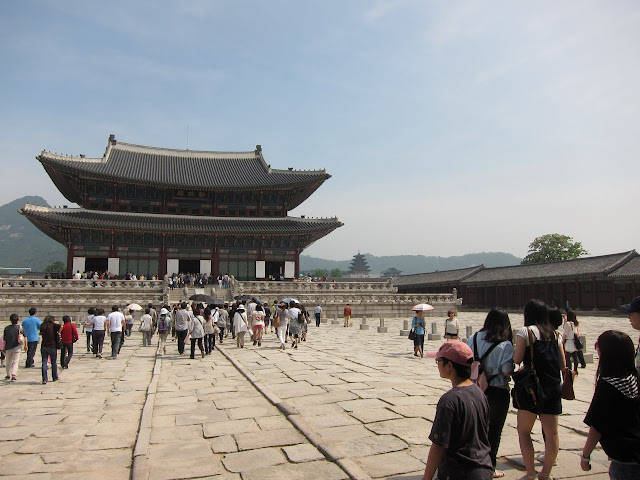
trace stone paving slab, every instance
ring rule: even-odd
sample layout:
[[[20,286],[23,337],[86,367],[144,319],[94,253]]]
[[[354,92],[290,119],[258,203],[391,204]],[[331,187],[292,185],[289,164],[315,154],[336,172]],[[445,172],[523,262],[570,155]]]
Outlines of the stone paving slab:
[[[268,332],[261,347],[238,349],[229,340],[218,346],[239,365],[240,370],[218,351],[201,360],[175,355],[176,342],[169,342],[169,354],[157,360],[157,375],[151,377],[156,361],[154,348],[141,348],[139,335],[128,338],[117,361],[98,360],[83,352],[75,352],[70,369],[61,372],[59,381],[40,384],[40,369],[20,369],[17,383],[0,382],[0,474],[9,478],[88,478],[129,479],[134,468],[137,479],[208,478],[222,480],[321,478],[368,478],[421,479],[430,443],[428,437],[439,398],[451,385],[439,378],[434,360],[413,357],[411,343],[396,334],[403,319],[387,319],[389,334],[322,324],[322,328],[309,327],[309,339],[298,348],[280,351],[274,334]],[[553,473],[556,478],[607,479],[608,460],[600,448],[593,453],[594,471],[580,472],[578,458],[587,431],[582,421],[591,399],[596,364],[591,364],[576,378],[577,401],[563,403],[564,414],[559,418],[561,451]],[[514,410],[509,411],[499,452],[499,467],[506,472],[506,480],[521,478],[522,472]],[[580,325],[591,346],[599,332],[610,328],[629,329],[625,320],[583,317]],[[485,313],[461,313],[461,324],[480,328]],[[137,436],[142,409],[151,400],[145,435]],[[287,408],[274,406],[255,386],[268,389]],[[532,437],[537,451],[544,449],[539,424],[535,425]],[[436,351],[442,341],[426,341],[425,351]],[[137,451],[134,463],[132,450],[137,441],[147,441]],[[154,395],[146,395],[154,377]],[[250,383],[245,374],[258,383]]]

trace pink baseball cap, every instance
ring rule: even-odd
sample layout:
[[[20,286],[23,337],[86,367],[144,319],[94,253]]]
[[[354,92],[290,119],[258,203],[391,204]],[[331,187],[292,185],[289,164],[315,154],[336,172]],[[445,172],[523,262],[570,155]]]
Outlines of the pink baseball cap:
[[[448,342],[445,342],[440,348],[436,354],[436,358],[445,358],[455,363],[462,365],[470,365],[473,361],[473,353],[470,347],[465,343],[461,341],[452,341]]]

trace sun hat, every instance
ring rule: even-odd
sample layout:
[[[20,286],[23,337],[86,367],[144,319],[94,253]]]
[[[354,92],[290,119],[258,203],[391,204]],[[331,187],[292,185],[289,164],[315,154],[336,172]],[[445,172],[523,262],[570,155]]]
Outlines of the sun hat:
[[[167,315],[169,313],[167,309],[166,308],[162,308],[160,311],[160,315]]]
[[[459,341],[454,341],[450,342],[445,342],[440,348],[436,354],[436,358],[445,358],[455,363],[462,365],[470,365],[473,361],[473,353],[470,347],[466,343]]]
[[[630,314],[636,312],[640,312],[640,296],[639,296],[635,298],[628,304],[622,305],[620,308],[626,311]]]
[[[240,310],[244,311],[245,309],[244,304],[243,306],[242,304],[238,306],[237,309],[239,312]]]

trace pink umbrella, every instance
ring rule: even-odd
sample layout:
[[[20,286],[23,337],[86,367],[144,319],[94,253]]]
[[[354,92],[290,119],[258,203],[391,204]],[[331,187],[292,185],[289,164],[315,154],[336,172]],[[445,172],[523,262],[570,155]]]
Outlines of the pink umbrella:
[[[415,305],[412,309],[412,311],[416,311],[417,312],[422,311],[422,312],[426,311],[430,311],[434,310],[434,307],[432,305],[424,303],[420,303],[422,304]]]

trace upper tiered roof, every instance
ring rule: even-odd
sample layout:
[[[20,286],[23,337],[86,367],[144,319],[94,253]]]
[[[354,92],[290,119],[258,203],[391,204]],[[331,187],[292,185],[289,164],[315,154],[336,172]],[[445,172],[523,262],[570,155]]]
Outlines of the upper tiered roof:
[[[293,200],[294,205],[289,205],[290,210],[302,202],[330,176],[325,170],[272,169],[265,161],[259,144],[254,151],[232,152],[180,150],[137,145],[119,142],[111,135],[104,156],[100,158],[87,158],[55,154],[44,151],[36,158],[41,162],[56,185],[69,201],[81,204],[81,196],[71,183],[61,178],[61,173],[87,178],[119,183],[132,183],[165,187],[185,188],[215,191],[240,190],[295,190],[298,194]]]

